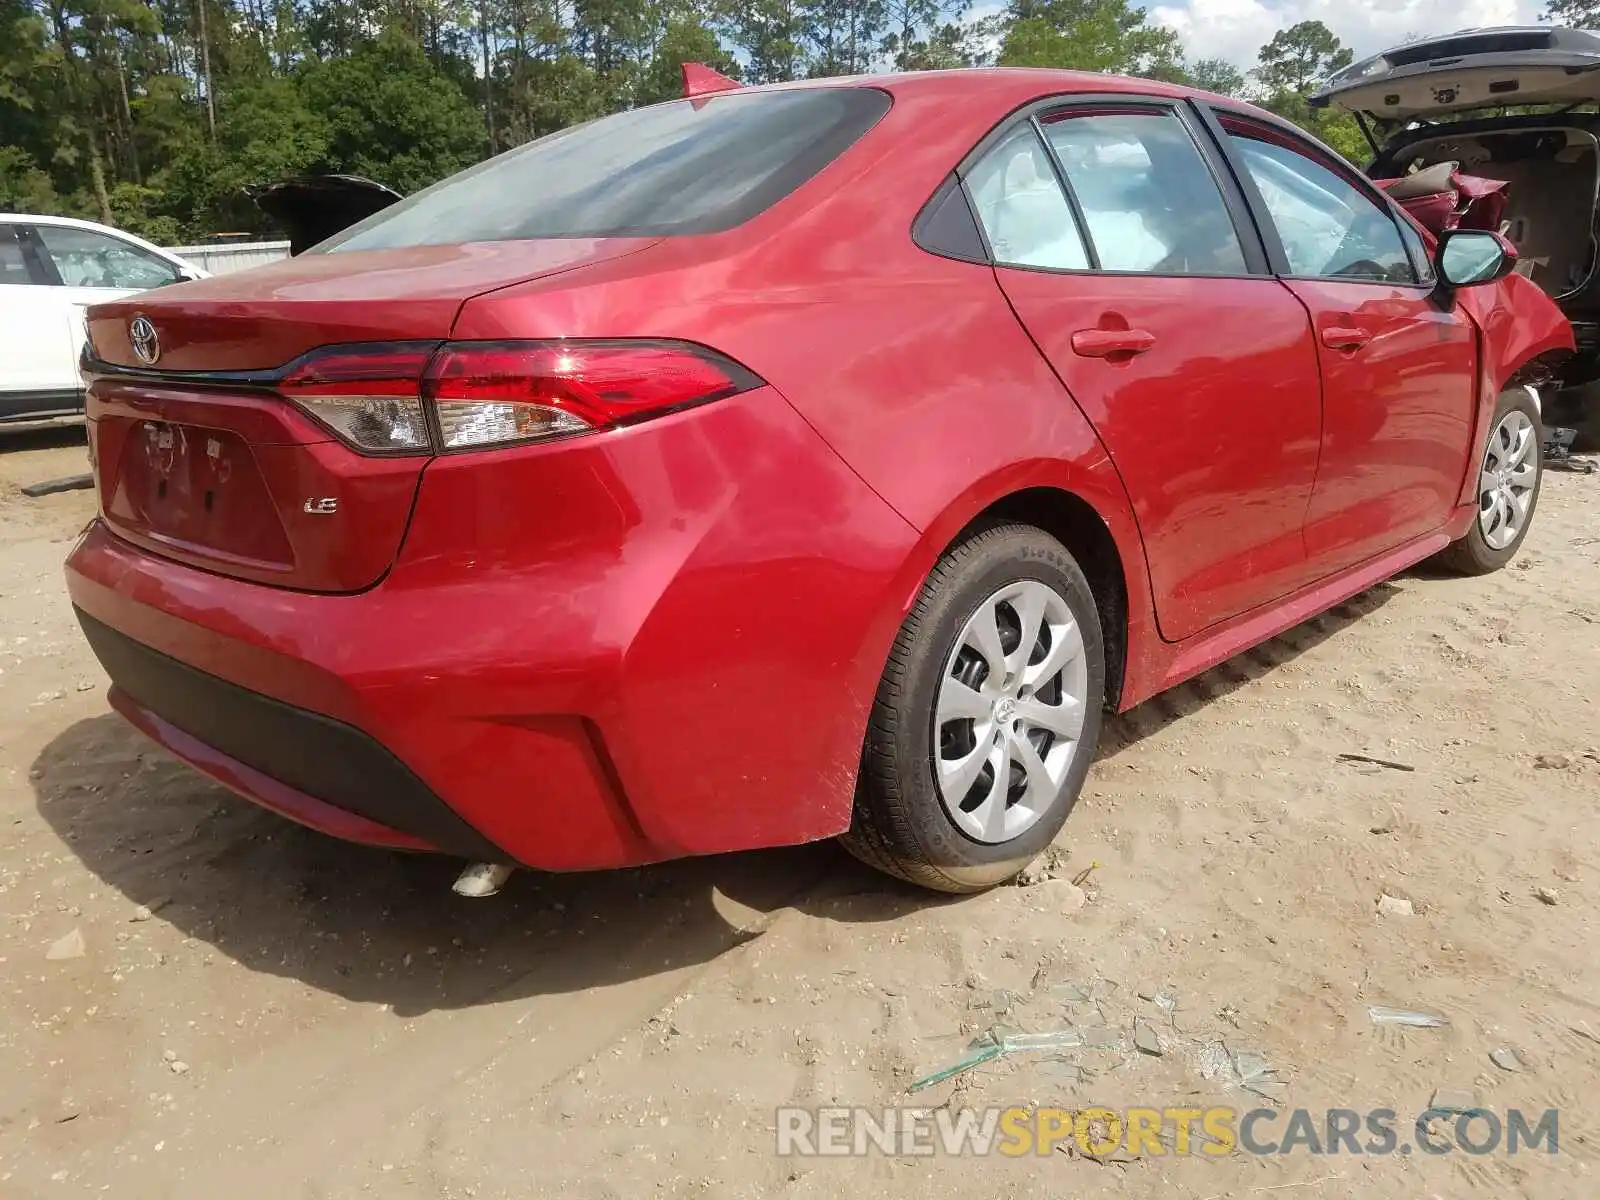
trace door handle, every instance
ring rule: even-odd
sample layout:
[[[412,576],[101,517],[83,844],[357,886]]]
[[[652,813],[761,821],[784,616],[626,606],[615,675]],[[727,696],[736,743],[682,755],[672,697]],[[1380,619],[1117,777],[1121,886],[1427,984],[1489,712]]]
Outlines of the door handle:
[[[1138,355],[1150,349],[1156,342],[1155,336],[1148,331],[1137,329],[1109,329],[1094,328],[1075,331],[1071,337],[1071,348],[1077,354],[1084,357],[1107,358],[1118,355]]]
[[[1321,332],[1321,339],[1324,345],[1332,349],[1353,351],[1362,348],[1372,340],[1372,333],[1359,327],[1331,325],[1323,328]]]

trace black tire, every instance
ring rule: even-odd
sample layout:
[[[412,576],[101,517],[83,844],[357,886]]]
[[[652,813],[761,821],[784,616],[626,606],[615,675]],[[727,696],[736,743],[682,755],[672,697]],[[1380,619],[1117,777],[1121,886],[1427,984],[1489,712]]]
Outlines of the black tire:
[[[1531,420],[1534,440],[1533,455],[1535,478],[1529,506],[1521,527],[1508,545],[1497,549],[1487,542],[1479,519],[1475,517],[1465,535],[1451,544],[1435,558],[1439,565],[1458,574],[1474,576],[1487,574],[1502,568],[1515,556],[1532,525],[1542,484],[1542,446],[1543,430],[1539,406],[1524,388],[1512,388],[1501,394],[1489,426],[1489,433],[1484,445],[1479,447],[1472,468],[1475,474],[1482,470],[1490,442],[1496,435],[1508,414],[1519,411]]]
[[[851,829],[841,840],[850,853],[869,865],[911,883],[950,894],[978,892],[1013,878],[1054,839],[1077,799],[1095,752],[1104,701],[1105,654],[1097,607],[1085,575],[1069,552],[1058,542],[1031,525],[1003,524],[980,530],[948,551],[930,574],[897,637],[877,694],[868,728]],[[988,844],[969,838],[946,813],[935,775],[934,712],[945,664],[967,620],[985,600],[1009,583],[1032,579],[1048,584],[1065,602],[1082,635],[1088,684],[1085,717],[1076,752],[1055,798],[1034,823],[1010,841]]]

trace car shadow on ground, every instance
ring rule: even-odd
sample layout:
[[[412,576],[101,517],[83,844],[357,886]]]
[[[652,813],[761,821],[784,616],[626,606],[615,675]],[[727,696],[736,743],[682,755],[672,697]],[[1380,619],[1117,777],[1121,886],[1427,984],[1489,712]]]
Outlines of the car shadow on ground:
[[[252,969],[288,977],[352,1001],[389,1004],[399,1016],[593,988],[705,963],[761,934],[769,915],[788,907],[844,924],[883,921],[953,901],[896,883],[860,865],[831,843],[689,860],[634,869],[576,875],[519,872],[497,898],[468,902],[449,893],[459,862],[434,856],[398,854],[341,843],[259,810],[153,748],[119,718],[109,714],[77,722],[42,749],[30,774],[40,814],[93,874],[127,898],[130,915],[140,904],[158,910],[160,920]],[[1370,614],[1400,589],[1386,583],[1106,723],[1100,758],[1111,757],[1210,700],[1246,684]]]
[[[384,1003],[401,1016],[605,986],[705,963],[761,934],[771,914],[790,907],[843,924],[882,921],[947,901],[885,878],[857,863],[832,843],[686,860],[635,869],[568,875],[521,871],[492,899],[464,900],[449,891],[462,862],[439,856],[398,854],[340,842],[258,809],[165,755],[113,714],[78,721],[43,747],[29,772],[39,813],[92,873],[126,898],[130,918],[140,904],[157,910],[157,918],[251,969],[291,978],[354,1002]]]

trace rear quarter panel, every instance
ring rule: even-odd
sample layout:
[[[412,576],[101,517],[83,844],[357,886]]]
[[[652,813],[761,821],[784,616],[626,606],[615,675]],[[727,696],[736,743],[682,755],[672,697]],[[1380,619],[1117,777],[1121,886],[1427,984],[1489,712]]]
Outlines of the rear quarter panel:
[[[914,103],[897,89],[894,107],[870,134],[801,189],[740,228],[713,236],[666,239],[623,262],[600,263],[579,274],[510,287],[468,300],[451,331],[455,339],[554,337],[672,337],[702,343],[734,357],[774,386],[771,402],[791,407],[858,479],[911,527],[892,578],[848,632],[852,651],[833,660],[827,681],[808,675],[801,690],[849,709],[813,761],[848,765],[852,782],[873,694],[900,624],[939,555],[976,514],[1012,492],[1046,485],[1075,493],[1100,512],[1122,553],[1132,641],[1150,627],[1148,577],[1127,495],[1095,433],[1017,322],[989,267],[945,259],[919,249],[910,236],[915,215],[968,149],[1011,110],[1049,88],[1049,78],[1005,77],[976,104],[968,90],[953,100],[937,79],[908,85],[927,89]],[[773,690],[785,687],[787,651],[721,665],[729,682],[757,671]],[[819,530],[837,530],[836,552],[812,538],[818,553],[846,555],[862,534],[836,513],[816,513]],[[827,780],[829,796],[848,797],[845,781]],[[730,559],[723,586],[742,587]],[[679,705],[698,703],[692,694],[679,692]],[[867,503],[859,519],[874,521]]]
[[[865,483],[921,534],[893,611],[865,632],[857,669],[876,681],[896,630],[937,557],[966,523],[993,502],[1026,487],[1051,486],[1077,494],[1101,513],[1122,554],[1132,624],[1145,625],[1149,610],[1148,575],[1127,494],[1092,428],[1016,320],[989,267],[937,257],[914,244],[910,229],[922,206],[968,150],[1008,113],[1045,93],[1132,86],[1106,77],[1001,72],[979,90],[966,78],[925,77],[896,83],[894,106],[874,130],[797,192],[738,229],[709,237],[669,238],[623,262],[602,263],[582,273],[504,289],[467,301],[452,332],[457,339],[561,336],[686,338],[728,353],[770,382]]]

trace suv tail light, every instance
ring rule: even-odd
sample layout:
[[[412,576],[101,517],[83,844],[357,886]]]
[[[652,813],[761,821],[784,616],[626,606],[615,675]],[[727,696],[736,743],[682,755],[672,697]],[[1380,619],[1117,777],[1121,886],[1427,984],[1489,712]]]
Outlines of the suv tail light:
[[[572,436],[631,424],[753,389],[764,381],[734,361],[697,344],[663,340],[545,341],[374,344],[328,347],[299,359],[275,385],[278,391],[357,450],[369,454],[412,454],[496,446]]]

